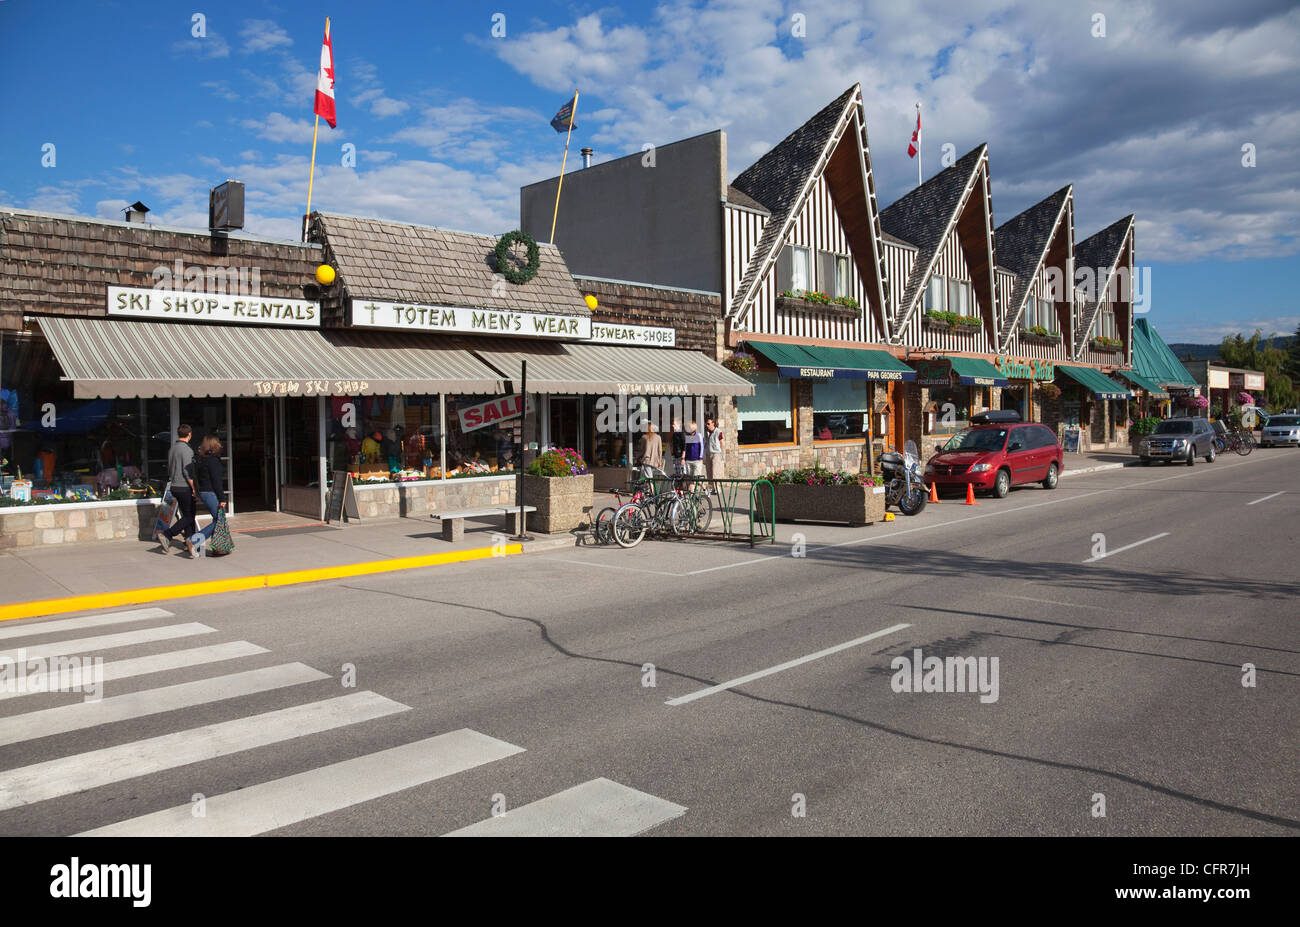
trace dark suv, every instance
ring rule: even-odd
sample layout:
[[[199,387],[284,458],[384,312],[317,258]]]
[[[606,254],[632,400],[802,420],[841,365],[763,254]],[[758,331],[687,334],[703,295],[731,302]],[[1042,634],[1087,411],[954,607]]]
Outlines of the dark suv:
[[[1166,419],[1158,423],[1154,431],[1139,441],[1137,449],[1142,466],[1149,466],[1153,460],[1163,460],[1170,463],[1185,463],[1189,466],[1194,465],[1196,457],[1204,457],[1207,462],[1214,462],[1216,454],[1214,429],[1207,419],[1196,417]]]
[[[978,491],[990,490],[999,498],[1006,497],[1012,486],[1038,482],[1048,489],[1056,488],[1063,465],[1063,451],[1053,431],[1042,424],[1021,422],[1017,413],[991,412],[972,417],[972,427],[956,434],[927,462],[925,479],[941,487],[960,487],[970,483]]]

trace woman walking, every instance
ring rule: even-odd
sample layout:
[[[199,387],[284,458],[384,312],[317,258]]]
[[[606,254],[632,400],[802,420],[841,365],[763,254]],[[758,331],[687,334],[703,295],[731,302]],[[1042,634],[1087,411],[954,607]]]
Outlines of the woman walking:
[[[662,440],[652,423],[648,423],[646,434],[643,440],[643,446],[641,458],[641,476],[647,478],[653,478],[655,472],[663,468],[663,447]]]
[[[218,501],[224,492],[225,478],[225,468],[221,456],[223,448],[222,442],[214,435],[207,435],[203,439],[194,462],[194,485],[199,499],[212,515],[212,522],[190,538],[192,544],[191,557],[196,559],[211,539],[219,514],[225,507],[225,501]]]

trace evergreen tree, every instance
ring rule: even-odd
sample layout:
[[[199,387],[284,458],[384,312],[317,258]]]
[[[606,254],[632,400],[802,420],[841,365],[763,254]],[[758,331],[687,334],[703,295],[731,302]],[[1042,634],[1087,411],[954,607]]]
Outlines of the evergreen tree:
[[[1265,375],[1266,387],[1266,399],[1265,404],[1271,411],[1296,405],[1297,389],[1285,368],[1290,360],[1288,352],[1274,346],[1274,337],[1265,338],[1259,329],[1249,338],[1244,338],[1241,333],[1224,337],[1219,350],[1220,358],[1229,366],[1258,371]]]

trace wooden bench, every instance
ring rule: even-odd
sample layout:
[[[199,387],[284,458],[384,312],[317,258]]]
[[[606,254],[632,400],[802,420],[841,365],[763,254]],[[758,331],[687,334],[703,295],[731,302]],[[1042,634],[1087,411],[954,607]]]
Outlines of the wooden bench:
[[[431,513],[431,518],[441,521],[443,539],[450,542],[462,540],[464,532],[464,520],[469,519],[473,520],[492,517],[504,517],[506,531],[516,535],[520,534],[519,516],[520,506],[493,506],[479,509]],[[536,507],[524,505],[523,512],[536,512]]]

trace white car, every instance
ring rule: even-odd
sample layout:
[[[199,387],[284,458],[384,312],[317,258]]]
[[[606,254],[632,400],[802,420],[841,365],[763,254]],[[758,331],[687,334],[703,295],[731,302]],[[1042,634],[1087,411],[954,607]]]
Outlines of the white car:
[[[1267,422],[1261,431],[1260,447],[1266,447],[1277,445],[1300,446],[1300,415],[1273,415]]]

